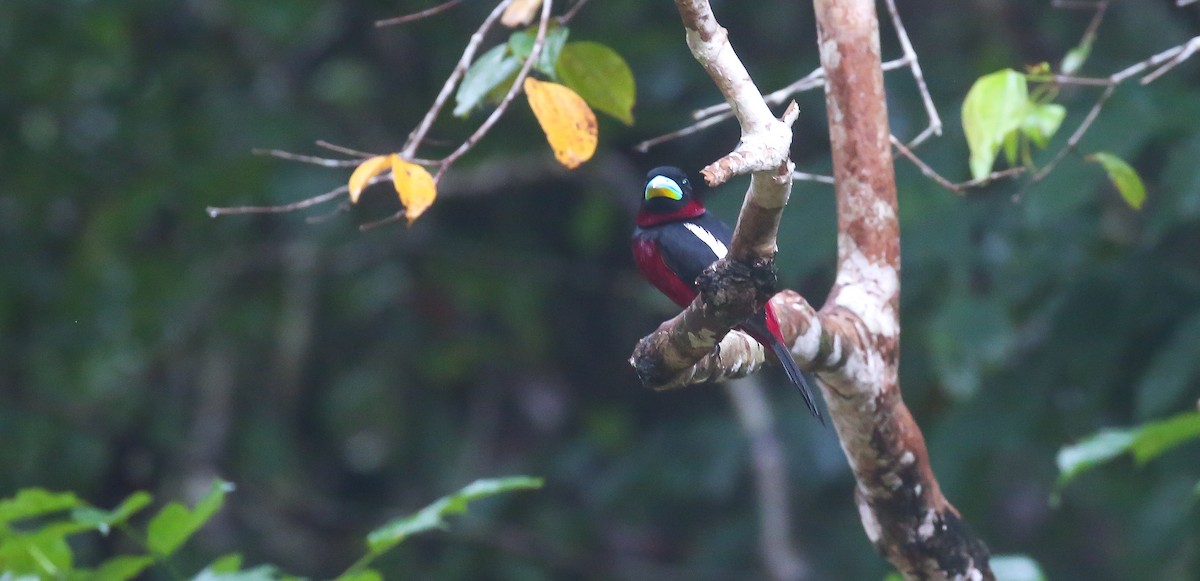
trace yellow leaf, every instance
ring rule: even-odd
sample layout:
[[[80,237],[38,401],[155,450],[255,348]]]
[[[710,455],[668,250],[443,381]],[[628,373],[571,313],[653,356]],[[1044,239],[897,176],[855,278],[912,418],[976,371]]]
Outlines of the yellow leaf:
[[[387,156],[378,156],[367,159],[357,166],[349,179],[348,185],[349,189],[349,195],[352,203],[356,203],[362,191],[368,184],[371,179],[383,172],[386,171],[391,163],[391,159],[394,155]]]
[[[404,160],[398,156],[392,155],[392,169],[394,186],[405,209],[405,215],[410,225],[433,204],[436,197],[436,184],[432,176],[424,167]]]
[[[501,23],[506,26],[512,28],[529,24],[532,20],[536,12],[542,4],[542,0],[514,0],[506,9],[501,18]]]
[[[570,170],[591,159],[597,145],[597,122],[594,112],[579,95],[567,87],[556,83],[539,81],[530,77],[525,79],[524,88],[531,108],[545,134],[559,162]]]

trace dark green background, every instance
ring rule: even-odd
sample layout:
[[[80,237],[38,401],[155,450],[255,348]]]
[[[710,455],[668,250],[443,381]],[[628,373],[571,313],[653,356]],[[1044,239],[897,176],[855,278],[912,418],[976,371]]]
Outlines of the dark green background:
[[[449,531],[415,538],[379,564],[390,579],[760,579],[748,448],[722,390],[711,386],[661,395],[642,389],[625,361],[635,341],[675,310],[637,277],[626,244],[645,169],[665,162],[696,171],[736,143],[731,124],[640,155],[632,144],[689,123],[688,110],[720,99],[687,51],[670,1],[593,0],[572,24],[572,38],[609,43],[627,58],[639,83],[635,127],[602,118],[597,158],[574,173],[559,169],[522,100],[447,178],[437,205],[410,230],[398,224],[361,234],[356,226],[391,213],[397,206],[387,187],[369,190],[358,208],[312,225],[303,214],[208,219],[205,206],[287,203],[342,185],[349,173],[252,156],[255,146],[316,153],[316,138],[370,151],[394,151],[422,116],[489,4],[473,1],[427,21],[379,30],[371,22],[431,5],[424,2],[301,0],[83,1],[4,0],[0,10],[0,496],[29,485],[70,489],[104,507],[141,488],[161,498],[194,498],[217,474],[239,485],[228,506],[189,548],[191,564],[234,550],[309,577],[336,574],[361,553],[364,532],[479,477],[520,473],[546,477],[545,489],[482,503]],[[1141,213],[1126,207],[1099,168],[1071,155],[1047,181],[1026,190],[1006,183],[959,198],[929,182],[905,161],[897,162],[903,230],[903,388],[926,437],[941,486],[996,553],[1029,553],[1056,579],[1196,579],[1200,555],[1195,496],[1200,450],[1188,445],[1142,468],[1124,460],[1075,481],[1057,508],[1048,507],[1057,448],[1094,432],[1195,408],[1200,375],[1200,97],[1195,61],[1148,86],[1123,85],[1080,146],[1083,151],[1110,150],[1133,164],[1145,178],[1150,198]],[[911,0],[900,6],[948,129],[921,153],[952,179],[965,179],[968,163],[957,110],[973,79],[994,70],[1061,58],[1086,27],[1088,12],[1053,10],[1048,0]],[[880,579],[888,569],[863,536],[851,498],[853,483],[832,430],[819,428],[774,369],[766,375],[788,458],[798,548],[819,579]],[[817,66],[812,12],[805,2],[722,2],[715,9],[761,88],[773,90]],[[1083,75],[1106,75],[1200,33],[1200,10],[1164,0],[1114,1]],[[783,221],[779,260],[785,283],[820,305],[834,275],[833,194],[829,186],[800,182]],[[794,156],[802,171],[829,171],[822,98],[802,95]],[[893,130],[912,137],[926,122],[910,76],[888,74]],[[440,122],[423,157],[440,156],[482,119]],[[1071,88],[1061,94],[1072,130],[1099,93]],[[732,220],[745,180],[713,193],[710,206]],[[86,559],[126,547],[119,536],[80,546]],[[884,26],[885,55],[898,56],[894,35]]]

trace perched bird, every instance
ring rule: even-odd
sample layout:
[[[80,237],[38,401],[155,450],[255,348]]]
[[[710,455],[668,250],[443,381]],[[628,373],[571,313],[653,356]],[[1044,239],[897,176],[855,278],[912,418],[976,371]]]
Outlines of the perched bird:
[[[696,279],[704,269],[727,254],[732,235],[731,229],[717,218],[707,213],[701,202],[693,196],[693,190],[685,172],[678,168],[666,166],[653,169],[647,175],[643,201],[636,218],[637,225],[632,237],[632,247],[635,260],[644,277],[674,302],[682,307],[691,303],[698,293]],[[738,326],[766,348],[781,364],[790,381],[799,389],[810,411],[823,423],[807,381],[783,341],[777,319],[769,302],[766,306]]]

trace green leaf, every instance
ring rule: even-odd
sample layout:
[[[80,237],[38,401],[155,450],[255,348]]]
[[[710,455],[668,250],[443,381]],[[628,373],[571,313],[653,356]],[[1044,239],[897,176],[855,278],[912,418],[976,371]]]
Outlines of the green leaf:
[[[1186,412],[1168,419],[1145,424],[1136,428],[1121,430],[1104,430],[1074,445],[1062,448],[1058,453],[1057,462],[1061,474],[1055,487],[1060,489],[1078,474],[1127,452],[1132,452],[1136,461],[1141,464],[1157,457],[1167,450],[1185,442],[1200,439],[1200,412]]]
[[[1037,104],[1028,103],[1021,128],[1022,133],[1040,148],[1044,148],[1060,127],[1067,111],[1064,106],[1052,103]]]
[[[995,576],[996,581],[1046,581],[1046,576],[1036,561],[1026,555],[994,555],[989,559],[989,563]]]
[[[456,93],[456,104],[452,114],[459,117],[465,117],[477,106],[492,89],[513,75],[520,69],[521,62],[510,54],[508,44],[501,44],[491,49],[478,58],[466,72]]]
[[[903,576],[899,572],[893,571],[885,575],[884,581],[904,581]]]
[[[1087,156],[1086,160],[1098,163],[1103,166],[1111,181],[1128,204],[1132,209],[1139,210],[1142,206],[1146,197],[1145,187],[1139,175],[1133,168],[1120,158],[1108,152],[1098,152]]]
[[[551,24],[547,29],[543,46],[538,59],[534,66],[535,70],[557,81],[556,63],[559,61],[560,55],[569,34],[569,28]],[[510,37],[508,45],[511,52],[519,63],[523,63],[531,53],[537,36],[538,26],[533,26],[524,30],[513,33]]]
[[[973,178],[978,179],[985,177],[991,172],[997,153],[1009,134],[1020,127],[1024,119],[1029,96],[1026,77],[1010,68],[980,77],[969,91],[962,107],[962,123],[970,151],[970,167]]]
[[[72,511],[72,519],[78,523],[96,529],[106,535],[112,526],[123,524],[134,514],[149,505],[152,500],[151,495],[143,491],[138,491],[128,497],[115,509],[108,511],[89,506],[78,507]]]
[[[1140,465],[1155,458],[1171,448],[1188,441],[1200,439],[1200,412],[1187,412],[1167,419],[1146,424],[1137,431],[1135,440],[1132,445],[1132,451],[1135,459]]]
[[[1136,438],[1135,430],[1120,430],[1108,429],[1099,432],[1076,444],[1062,448],[1058,453],[1056,460],[1060,473],[1056,487],[1061,488],[1077,475],[1124,453],[1130,449]]]
[[[136,578],[146,569],[154,563],[154,558],[146,555],[120,555],[107,560],[86,578],[92,581],[125,581]]]
[[[1086,61],[1090,54],[1094,37],[1089,36],[1079,45],[1070,50],[1064,57],[1061,63],[1061,70],[1063,74],[1071,75],[1078,71]]]
[[[232,553],[221,557],[211,563],[206,569],[215,573],[230,573],[235,572],[241,569],[243,561],[242,555],[237,553]]]
[[[593,42],[571,42],[564,45],[557,67],[558,75],[563,84],[576,92],[592,107],[615,118],[628,125],[633,125],[632,111],[636,98],[636,91],[633,73],[623,58],[612,49],[602,44]]]
[[[45,578],[56,578],[64,576],[73,569],[73,556],[66,537],[80,530],[80,526],[73,523],[53,523],[32,532],[7,535],[0,545],[0,571],[22,574],[30,574]]]
[[[369,569],[359,571],[346,573],[336,578],[335,581],[382,581],[382,577],[376,570]]]
[[[80,500],[72,493],[60,493],[52,492],[39,488],[27,488],[19,491],[13,497],[0,501],[0,525],[27,518],[74,508],[82,504]]]
[[[233,490],[233,485],[220,479],[216,479],[207,495],[199,501],[194,509],[190,510],[180,503],[174,502],[167,505],[149,522],[147,529],[147,544],[152,553],[161,556],[167,556],[173,553],[220,509],[227,493]]]
[[[369,549],[372,555],[378,555],[397,545],[412,535],[431,530],[446,527],[444,516],[466,512],[469,502],[485,497],[517,490],[540,488],[543,484],[543,479],[525,476],[477,480],[455,493],[441,498],[412,515],[394,520],[371,532],[367,538]]]
[[[1193,381],[1200,373],[1200,358],[1196,358],[1196,346],[1200,344],[1200,311],[1196,311],[1179,323],[1166,343],[1153,357],[1136,390],[1136,410],[1139,418],[1147,418],[1159,415],[1175,407],[1187,392]]]
[[[277,568],[269,565],[264,565],[243,571],[219,572],[207,568],[195,576],[191,581],[277,581],[282,578]]]
[[[1018,164],[1019,147],[1021,143],[1018,131],[1012,131],[1005,136],[1003,146],[1006,162],[1011,166]]]

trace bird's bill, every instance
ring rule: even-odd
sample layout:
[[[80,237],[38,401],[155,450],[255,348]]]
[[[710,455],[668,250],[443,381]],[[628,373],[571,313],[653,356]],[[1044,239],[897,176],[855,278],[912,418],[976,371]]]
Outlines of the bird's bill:
[[[647,184],[645,194],[645,199],[649,200],[656,197],[663,197],[675,200],[681,200],[683,196],[683,192],[680,186],[673,180],[662,175],[653,177]]]

